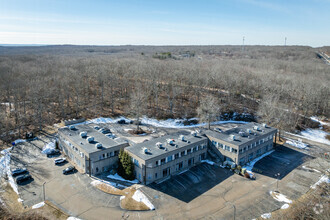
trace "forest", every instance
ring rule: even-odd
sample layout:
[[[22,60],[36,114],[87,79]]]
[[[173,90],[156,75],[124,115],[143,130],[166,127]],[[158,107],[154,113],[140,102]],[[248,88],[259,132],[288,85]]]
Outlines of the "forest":
[[[136,117],[143,115],[160,119],[173,118],[186,118],[202,116],[200,112],[201,105],[207,105],[207,100],[215,100],[217,104],[209,105],[213,118],[235,113],[252,115],[255,120],[268,123],[280,129],[292,131],[313,125],[307,119],[310,115],[329,118],[330,76],[330,66],[326,64],[317,56],[316,51],[322,51],[330,54],[330,47],[316,48],[300,46],[143,46],[83,46],[63,45],[59,46],[0,47],[0,139],[5,142],[11,142],[14,138],[23,137],[27,131],[37,131],[66,119],[79,118],[110,117],[121,115]]]

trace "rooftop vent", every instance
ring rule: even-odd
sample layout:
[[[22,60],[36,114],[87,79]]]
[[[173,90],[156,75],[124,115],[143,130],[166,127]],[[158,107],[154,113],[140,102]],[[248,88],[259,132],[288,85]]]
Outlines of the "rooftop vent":
[[[265,123],[264,123],[261,125],[265,128],[268,128],[268,125]]]
[[[93,142],[94,141],[94,137],[88,137],[87,140],[89,143]]]
[[[235,135],[230,135],[230,139],[234,141],[236,140],[236,139]]]
[[[245,137],[247,136],[245,132],[244,131],[240,131],[239,134],[240,136]]]
[[[75,126],[71,125],[69,127],[70,130],[74,130],[75,128]]]
[[[179,140],[183,141],[187,141],[185,139],[185,136],[184,135],[180,135]]]
[[[251,129],[247,129],[247,133],[252,134],[252,130]]]
[[[173,145],[174,144],[174,140],[172,139],[168,139],[167,142],[168,144]]]
[[[102,148],[102,144],[101,143],[97,143],[96,145],[95,143],[95,147],[98,149],[101,149]]]
[[[147,148],[145,147],[143,147],[143,152],[144,154],[148,154],[149,153]]]
[[[85,131],[81,132],[80,131],[80,136],[83,138],[87,137],[87,132]]]
[[[159,149],[162,149],[162,143],[161,142],[157,142],[156,145]]]
[[[197,132],[196,131],[192,131],[191,134],[192,136],[196,137],[197,136]]]
[[[261,131],[260,130],[259,126],[254,126],[253,129],[257,131]]]

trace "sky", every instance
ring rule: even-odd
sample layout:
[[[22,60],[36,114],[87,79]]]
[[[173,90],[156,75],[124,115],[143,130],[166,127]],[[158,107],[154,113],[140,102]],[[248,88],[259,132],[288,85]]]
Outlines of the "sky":
[[[330,46],[330,0],[168,0],[164,1],[156,0],[0,0],[0,44],[65,44],[88,45],[242,45],[244,36],[244,45],[284,45],[286,40],[286,45],[306,45],[315,47],[324,46]]]

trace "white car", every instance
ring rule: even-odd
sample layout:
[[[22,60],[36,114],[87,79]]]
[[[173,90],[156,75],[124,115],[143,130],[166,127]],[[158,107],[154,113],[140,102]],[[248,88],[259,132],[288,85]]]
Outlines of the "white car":
[[[54,160],[56,166],[57,165],[65,162],[67,160],[64,158],[59,158]]]

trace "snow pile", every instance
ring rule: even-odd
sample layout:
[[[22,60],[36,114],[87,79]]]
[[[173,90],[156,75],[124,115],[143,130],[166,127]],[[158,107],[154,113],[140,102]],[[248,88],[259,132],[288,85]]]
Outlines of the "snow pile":
[[[155,208],[151,202],[149,200],[140,190],[136,190],[132,198],[135,200],[139,202],[143,202],[147,207],[149,207],[150,210],[154,210]]]
[[[216,164],[212,161],[208,160],[201,160],[202,163],[208,163],[209,165],[213,165]]]
[[[263,158],[269,155],[275,151],[273,150],[270,151],[256,158],[248,163],[248,164],[243,167],[244,169],[245,167],[247,171],[252,171],[254,164]]]
[[[307,129],[303,131],[302,130],[301,135],[304,137],[313,141],[330,145],[330,141],[326,139],[326,135],[329,135],[329,133],[322,130],[316,129]]]
[[[299,140],[297,141],[291,139],[287,139],[286,144],[288,144],[295,147],[300,149],[304,149],[308,148],[308,145],[302,142],[301,139],[297,139]]]
[[[289,204],[285,204],[281,206],[281,209],[285,209],[289,208]]]
[[[20,198],[18,198],[18,202],[22,203],[24,200]]]
[[[4,155],[4,156],[0,158],[0,178],[3,177],[7,174],[8,180],[9,183],[14,191],[18,194],[19,194],[17,186],[13,177],[12,176],[10,166],[10,162],[11,156],[10,152],[12,148],[8,148],[8,149],[3,150],[2,149],[1,154]]]
[[[126,186],[120,184],[107,181],[101,180],[93,180],[91,183],[91,185],[96,186],[104,183],[105,184],[109,185],[109,186],[117,188],[116,187],[126,188]]]
[[[125,197],[126,196],[122,196],[121,195],[120,200],[123,200]]]
[[[311,120],[319,123],[322,125],[330,126],[330,123],[324,122],[320,120],[317,116],[314,116],[310,117]]]
[[[324,182],[328,184],[330,183],[330,180],[328,176],[326,175],[325,175],[321,176],[321,177],[318,182],[317,182],[311,186],[312,189],[316,189],[317,186]]]
[[[302,166],[302,168],[312,172],[314,171],[318,173],[322,173],[320,171],[313,168],[305,167],[307,166]]]
[[[71,216],[66,219],[68,220],[82,220],[76,217]]]
[[[291,203],[292,203],[292,200],[289,199],[284,195],[283,194],[271,191],[270,190],[270,195],[276,200],[280,202]]]
[[[22,139],[18,139],[14,141],[13,144],[13,145],[17,145],[17,144],[26,142],[26,140]]]
[[[261,218],[266,219],[272,218],[271,217],[271,213],[265,213],[261,215]]]
[[[43,207],[45,204],[45,202],[41,202],[32,206],[32,209],[35,209]]]
[[[127,180],[122,177],[116,173],[115,175],[108,175],[107,178],[111,179],[120,180],[118,181],[123,181],[131,183],[136,183],[140,182],[136,179],[131,181],[132,180]]]
[[[111,118],[107,118],[99,117],[101,118],[96,118],[88,121],[86,122],[87,124],[92,123],[96,124],[109,123],[115,123],[115,121]]]
[[[54,142],[50,142],[48,143],[44,146],[42,152],[40,153],[47,154],[51,154],[55,149],[55,144]]]

